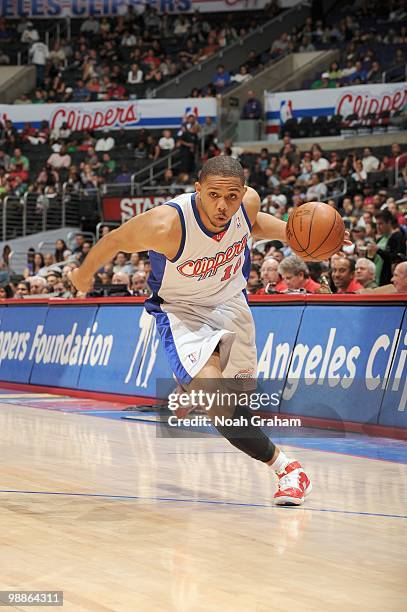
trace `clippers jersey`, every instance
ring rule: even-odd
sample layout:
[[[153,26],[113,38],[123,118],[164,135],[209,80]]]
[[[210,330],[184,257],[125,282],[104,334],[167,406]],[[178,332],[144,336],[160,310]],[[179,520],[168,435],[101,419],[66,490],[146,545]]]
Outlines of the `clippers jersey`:
[[[251,226],[243,203],[220,234],[215,234],[206,229],[201,220],[196,205],[196,194],[182,194],[163,204],[176,208],[180,218],[182,230],[182,237],[178,252],[174,259],[170,260],[163,255],[153,251],[149,251],[151,270],[148,282],[153,292],[153,298],[168,303],[184,303],[211,306],[227,302],[245,289],[250,269],[250,252],[247,244],[250,236]]]

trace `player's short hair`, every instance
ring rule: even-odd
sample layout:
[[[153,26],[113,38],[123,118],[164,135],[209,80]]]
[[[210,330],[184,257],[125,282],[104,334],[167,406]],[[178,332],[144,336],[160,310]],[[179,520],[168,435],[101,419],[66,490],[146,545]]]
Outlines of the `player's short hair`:
[[[204,164],[200,173],[199,178],[200,183],[202,183],[210,176],[235,177],[240,179],[242,185],[245,185],[245,178],[242,165],[235,159],[233,157],[221,155],[210,159]]]

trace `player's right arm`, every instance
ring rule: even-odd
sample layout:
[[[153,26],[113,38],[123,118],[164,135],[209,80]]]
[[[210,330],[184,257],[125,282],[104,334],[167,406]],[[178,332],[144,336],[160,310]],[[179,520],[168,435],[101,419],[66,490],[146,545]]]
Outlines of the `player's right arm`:
[[[85,293],[92,287],[94,274],[105,264],[113,259],[119,251],[131,253],[152,250],[161,253],[170,259],[174,258],[178,251],[182,235],[181,224],[177,210],[169,206],[159,206],[131,219],[116,229],[110,232],[97,242],[88,254],[80,267],[71,273],[70,280],[77,289]]]

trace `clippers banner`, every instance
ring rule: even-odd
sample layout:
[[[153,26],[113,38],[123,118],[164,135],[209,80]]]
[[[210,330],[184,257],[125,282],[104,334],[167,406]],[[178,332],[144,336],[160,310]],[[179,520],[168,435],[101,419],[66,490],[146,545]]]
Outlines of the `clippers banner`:
[[[31,105],[8,105],[0,104],[0,116],[4,119],[8,119],[12,121],[15,128],[22,129],[27,121],[35,127],[39,127],[42,120],[48,121],[50,128],[59,127],[65,122],[72,131],[88,131],[110,129],[126,129],[149,128],[153,129],[166,128],[180,128],[185,114],[194,114],[200,123],[204,123],[207,116],[211,117],[215,122],[217,113],[216,100],[212,98],[187,99],[146,99],[142,100],[56,104]]]
[[[360,119],[371,113],[379,113],[383,111],[389,111],[393,112],[401,110],[407,101],[407,82],[403,83],[388,83],[347,87],[273,93],[268,91],[265,95],[265,106],[268,140],[277,140],[280,129],[288,119],[296,118],[341,115],[345,117],[356,113]]]

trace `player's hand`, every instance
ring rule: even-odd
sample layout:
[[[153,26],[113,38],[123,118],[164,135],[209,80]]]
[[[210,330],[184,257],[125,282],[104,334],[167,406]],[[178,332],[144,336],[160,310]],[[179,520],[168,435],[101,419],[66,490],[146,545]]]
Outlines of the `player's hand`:
[[[86,294],[93,286],[94,281],[93,276],[86,276],[82,273],[81,269],[75,269],[69,273],[68,277],[73,286],[78,290]]]

